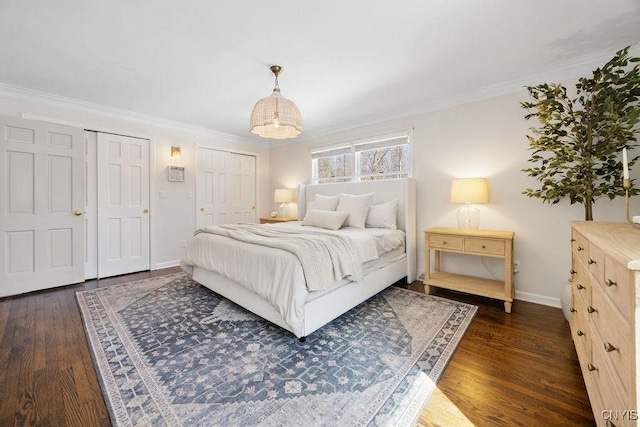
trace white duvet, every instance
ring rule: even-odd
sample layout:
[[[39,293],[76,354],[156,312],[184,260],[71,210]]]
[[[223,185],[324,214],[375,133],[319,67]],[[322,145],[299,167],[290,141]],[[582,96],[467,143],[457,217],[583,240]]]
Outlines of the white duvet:
[[[206,233],[198,233],[190,243],[182,263],[188,266],[194,265],[215,272],[245,287],[270,302],[298,336],[302,336],[304,329],[304,306],[309,295],[305,282],[302,266],[296,256],[286,251],[234,240],[230,238]],[[361,254],[363,263],[374,260],[381,255],[404,244],[404,234],[401,230],[381,229],[366,229],[346,228],[336,231],[326,230],[314,227],[302,227],[299,222],[263,225],[267,227],[278,227],[284,229],[290,227],[307,228],[328,233],[339,233],[347,236],[353,240]]]

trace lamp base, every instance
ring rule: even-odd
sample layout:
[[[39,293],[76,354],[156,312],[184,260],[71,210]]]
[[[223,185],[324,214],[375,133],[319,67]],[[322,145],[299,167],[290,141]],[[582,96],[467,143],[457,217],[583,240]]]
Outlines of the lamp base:
[[[288,217],[288,207],[286,203],[282,203],[278,208],[278,217],[284,218]]]
[[[457,214],[458,228],[479,229],[480,211],[469,203],[462,207],[457,210]]]

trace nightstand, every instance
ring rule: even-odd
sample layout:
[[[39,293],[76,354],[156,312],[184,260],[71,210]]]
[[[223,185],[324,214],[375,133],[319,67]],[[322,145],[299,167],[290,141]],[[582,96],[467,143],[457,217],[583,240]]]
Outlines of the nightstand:
[[[260,219],[259,217],[260,223],[260,224],[275,223],[288,222],[292,221],[296,221],[299,219],[292,217],[277,217],[273,218],[269,217],[261,217]]]
[[[513,246],[514,232],[508,231],[469,229],[437,227],[425,230],[425,277],[424,284],[426,293],[431,293],[434,287],[444,288],[487,297],[499,299],[504,301],[505,312],[510,313],[514,296],[513,273]],[[440,266],[441,252],[461,253],[471,255],[495,257],[504,259],[505,280],[501,281],[481,278],[441,271]],[[434,250],[434,272],[430,271],[430,251]]]

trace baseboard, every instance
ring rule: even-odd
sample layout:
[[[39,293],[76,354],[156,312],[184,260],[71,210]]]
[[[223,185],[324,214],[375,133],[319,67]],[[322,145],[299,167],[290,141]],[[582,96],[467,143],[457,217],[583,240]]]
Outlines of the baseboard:
[[[515,299],[534,303],[554,307],[561,308],[560,298],[552,298],[536,294],[529,293],[516,291],[515,294]]]
[[[150,270],[157,270],[166,268],[175,267],[180,265],[180,260],[175,260],[173,261],[169,261],[160,263],[156,263],[152,269]]]

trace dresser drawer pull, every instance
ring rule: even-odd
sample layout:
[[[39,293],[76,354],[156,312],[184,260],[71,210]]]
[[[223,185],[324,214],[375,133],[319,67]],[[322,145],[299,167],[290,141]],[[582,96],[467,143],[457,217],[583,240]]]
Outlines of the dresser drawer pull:
[[[571,244],[572,243],[576,241],[576,239],[572,238],[570,240]]]
[[[605,341],[604,346],[605,351],[610,352],[617,350],[618,350],[617,347],[614,346],[608,342],[606,342]]]
[[[597,371],[597,368],[593,365],[590,363],[587,365],[587,369],[592,372],[593,371]]]
[[[605,284],[609,287],[613,286],[617,286],[617,282],[610,280],[612,279],[607,279]]]
[[[580,330],[578,330],[577,333],[578,336],[583,336],[585,335],[584,332],[583,332]]]
[[[577,288],[578,290],[582,290],[586,288],[582,285],[580,283],[579,285],[578,283]]]
[[[583,248],[579,246],[577,249],[577,251],[583,251],[584,249]]]
[[[442,241],[443,246],[444,245],[448,244],[447,243],[446,239],[445,241]]]
[[[588,259],[588,263],[589,265],[594,264],[596,264],[596,261],[592,259]]]
[[[486,247],[486,245],[482,245],[481,248],[485,249]]]
[[[572,307],[570,310],[570,312],[575,313],[577,310],[576,309]]]
[[[576,271],[572,269],[571,268],[570,273],[571,275],[576,274]]]
[[[592,313],[597,312],[598,310],[591,306],[588,306],[587,308],[587,312],[591,314]]]

